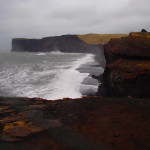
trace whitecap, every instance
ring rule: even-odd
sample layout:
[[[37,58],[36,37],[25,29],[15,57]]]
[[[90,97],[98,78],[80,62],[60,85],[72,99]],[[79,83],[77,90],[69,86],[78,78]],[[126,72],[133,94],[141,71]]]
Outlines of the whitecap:
[[[0,78],[1,88],[10,93],[10,96],[15,95],[13,96],[32,97],[38,97],[50,100],[53,100],[65,98],[80,98],[84,94],[86,90],[90,91],[91,88],[95,93],[96,88],[95,86],[83,85],[83,80],[88,77],[90,73],[86,72],[82,73],[78,71],[78,68],[82,65],[94,61],[94,55],[90,54],[82,54],[76,53],[75,57],[73,56],[70,60],[72,61],[68,61],[63,63],[64,59],[64,58],[68,58],[70,57],[65,57],[61,59],[62,63],[60,63],[60,66],[53,62],[49,62],[50,58],[54,58],[52,57],[54,56],[50,57],[47,54],[46,62],[41,58],[38,63],[33,63],[29,61],[29,62],[28,66],[26,63],[23,65],[17,64],[16,66],[15,64],[10,67],[7,68],[0,71]],[[55,66],[51,67],[49,67],[50,63],[54,64]],[[43,53],[37,53],[41,55]],[[70,54],[68,55],[72,55],[74,54]],[[25,57],[23,54],[23,58]],[[60,52],[56,52],[59,53],[60,55]],[[74,59],[77,58],[78,56],[78,59]]]
[[[81,73],[76,69],[78,68],[83,64],[92,61],[94,61],[94,56],[91,54],[87,54],[87,55],[81,58],[76,60],[77,61],[72,62],[71,67],[68,69],[61,69],[57,70],[56,76],[55,77],[49,86],[49,88],[47,87],[52,92],[48,94],[43,97],[47,99],[54,100],[64,98],[78,98],[82,97],[81,88],[82,82],[85,78],[89,76],[89,73]]]
[[[50,54],[60,55],[67,54],[65,53],[64,53],[58,50],[54,51],[51,51]]]
[[[36,55],[42,56],[47,54],[45,53],[39,53],[37,54]]]

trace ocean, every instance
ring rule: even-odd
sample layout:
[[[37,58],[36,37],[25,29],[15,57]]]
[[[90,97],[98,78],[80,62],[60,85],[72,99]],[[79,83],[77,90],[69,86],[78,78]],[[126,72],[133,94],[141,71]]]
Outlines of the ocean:
[[[65,98],[79,98],[83,96],[89,95],[93,95],[97,92],[99,84],[97,80],[92,78],[91,75],[99,75],[103,73],[104,69],[100,65],[94,58],[94,54],[76,53],[64,53],[57,51],[58,52],[52,52],[40,53],[16,52],[1,52],[0,55],[0,96],[11,97],[28,97],[30,98],[37,97],[49,100],[55,100]]]

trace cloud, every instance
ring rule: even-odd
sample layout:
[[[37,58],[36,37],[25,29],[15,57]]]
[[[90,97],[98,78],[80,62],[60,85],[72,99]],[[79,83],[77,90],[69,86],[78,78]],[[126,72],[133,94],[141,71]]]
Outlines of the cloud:
[[[144,28],[150,31],[150,10],[149,8],[150,4],[150,0],[87,0],[28,0],[0,0],[0,49],[11,49],[11,38],[16,37],[37,38],[41,38],[47,36],[52,36],[66,34],[75,34],[98,33],[128,33],[131,31],[138,31]]]

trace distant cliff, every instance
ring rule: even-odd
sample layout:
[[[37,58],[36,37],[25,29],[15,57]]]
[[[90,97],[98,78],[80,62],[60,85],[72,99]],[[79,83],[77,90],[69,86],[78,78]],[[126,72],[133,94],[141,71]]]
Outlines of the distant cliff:
[[[105,71],[103,76],[104,82],[105,87],[107,88],[106,90],[108,95],[111,96],[123,96],[140,97],[150,97],[150,91],[149,93],[150,85],[150,37],[150,33],[147,33],[140,32],[136,33],[130,33],[129,37],[125,37],[118,39],[113,39],[108,42],[104,47],[104,52],[106,59],[106,66]],[[101,87],[100,86],[98,94],[100,94]]]
[[[12,51],[15,52],[45,52],[58,51],[65,52],[82,53],[92,53],[94,54],[96,59],[100,64],[103,67],[105,67],[105,59],[103,51],[103,45],[99,44],[89,44],[82,40],[76,35],[61,35],[63,36],[47,37],[40,39],[34,39],[16,38],[12,39]]]
[[[25,52],[38,52],[40,51],[45,52],[54,51],[58,51],[58,50],[62,52],[91,52],[91,51],[99,49],[99,45],[97,44],[88,44],[83,41],[76,35],[62,35],[64,36],[47,37],[40,39],[32,39],[16,38],[12,39],[12,51]]]

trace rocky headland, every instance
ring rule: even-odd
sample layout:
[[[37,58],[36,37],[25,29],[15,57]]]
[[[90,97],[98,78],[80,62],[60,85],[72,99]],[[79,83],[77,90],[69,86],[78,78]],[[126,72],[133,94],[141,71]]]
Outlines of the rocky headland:
[[[127,34],[88,34],[86,35],[65,35],[59,36],[45,37],[41,39],[36,39],[18,38],[13,38],[12,41],[12,51],[23,52],[36,52],[43,51],[41,52],[59,51],[57,50],[64,52],[92,52],[96,50],[94,49],[99,49],[99,46],[106,44],[111,38],[118,38],[128,36]]]
[[[104,67],[105,65],[105,60],[103,52],[103,47],[102,43],[90,43],[86,42],[85,38],[81,38],[77,35],[61,35],[63,36],[45,37],[41,39],[32,39],[20,38],[16,38],[12,39],[12,52],[47,52],[56,51],[74,53],[90,53],[94,54],[97,61]],[[91,38],[91,35],[88,36]]]
[[[12,51],[25,52],[48,52],[53,51],[70,52],[87,52],[85,53],[91,52],[95,50],[99,49],[99,44],[89,44],[80,39],[77,35],[61,35],[63,36],[47,37],[40,39],[34,39],[16,38],[12,39]]]
[[[107,44],[104,45],[104,54],[106,58],[106,64],[105,71],[103,75],[104,88],[105,87],[106,87],[106,91],[108,96],[112,96],[131,97],[150,97],[150,91],[149,93],[150,85],[150,33],[146,32],[138,32],[136,33],[130,33],[128,37],[123,37],[119,39],[114,39],[110,40]],[[101,90],[99,87],[99,93],[97,94],[100,94]]]
[[[66,99],[54,101],[49,101],[36,98],[8,98],[0,97],[0,150],[50,150],[118,150],[148,150],[150,147],[150,94],[149,96],[150,82],[150,42],[149,33],[145,32],[140,32],[138,33],[132,33],[127,37],[120,38],[110,40],[107,44],[104,45],[104,52],[106,59],[106,66],[104,75],[98,78],[103,80],[103,86],[105,89],[107,96],[103,97],[99,96],[89,96],[78,99]],[[98,95],[101,95],[101,85],[99,88]],[[14,40],[14,43],[20,41]]]

